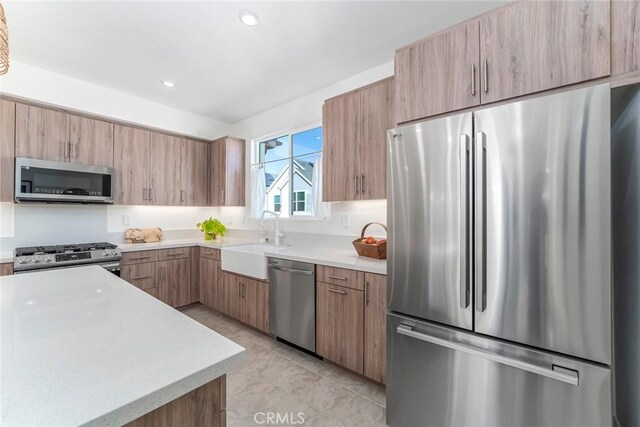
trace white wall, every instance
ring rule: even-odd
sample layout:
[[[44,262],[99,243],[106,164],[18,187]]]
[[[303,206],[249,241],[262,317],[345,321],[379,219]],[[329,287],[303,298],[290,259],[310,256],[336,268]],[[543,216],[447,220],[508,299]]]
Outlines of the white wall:
[[[117,91],[18,62],[12,60],[10,72],[0,78],[0,93],[29,100],[105,117],[125,122],[138,124],[200,138],[213,139],[228,134],[231,125],[222,122]]]

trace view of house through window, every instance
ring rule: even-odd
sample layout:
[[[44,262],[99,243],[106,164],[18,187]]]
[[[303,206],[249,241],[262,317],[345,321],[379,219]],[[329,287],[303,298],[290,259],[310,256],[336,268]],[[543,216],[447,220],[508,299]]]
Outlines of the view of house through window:
[[[283,217],[309,215],[313,214],[311,193],[312,185],[313,169],[318,155],[322,150],[322,126],[296,133],[288,134],[258,142],[258,162],[265,170],[265,181],[266,209],[278,212]]]

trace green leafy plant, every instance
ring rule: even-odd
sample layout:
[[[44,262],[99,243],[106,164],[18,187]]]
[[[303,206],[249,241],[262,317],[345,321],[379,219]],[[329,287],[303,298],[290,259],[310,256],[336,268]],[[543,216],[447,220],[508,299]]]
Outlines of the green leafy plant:
[[[201,230],[204,234],[206,240],[214,240],[218,234],[223,237],[227,230],[226,226],[221,222],[217,219],[210,218],[203,221],[195,225]]]

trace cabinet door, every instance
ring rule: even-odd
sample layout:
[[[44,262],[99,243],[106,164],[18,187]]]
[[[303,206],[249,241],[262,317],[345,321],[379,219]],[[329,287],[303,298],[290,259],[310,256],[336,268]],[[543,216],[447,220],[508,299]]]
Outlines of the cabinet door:
[[[0,276],[12,275],[13,273],[13,264],[11,263],[3,263],[1,264],[0,265]]]
[[[227,137],[225,145],[225,157],[226,161],[224,181],[223,206],[245,206],[245,141],[237,138]]]
[[[269,333],[269,305],[268,301],[269,295],[268,283],[266,282],[254,280],[247,280],[245,284],[246,321],[246,323],[255,328]]]
[[[317,344],[318,354],[340,365],[359,373],[363,373],[363,345],[364,299],[362,291],[327,284],[318,282],[317,287]]]
[[[387,305],[386,290],[387,276],[367,273],[365,273],[365,298],[364,321],[364,375],[380,383],[385,383],[386,379],[386,313]]]
[[[518,1],[484,16],[480,20],[481,54],[483,73],[482,104],[533,93],[610,75],[610,3],[606,1]]]
[[[208,163],[209,159],[208,152],[208,143],[184,139],[180,139],[181,147],[181,177],[180,181],[181,185],[180,204],[187,206],[207,206],[208,202],[209,182]]]
[[[149,131],[119,125],[115,125],[114,146],[114,166],[116,177],[116,203],[126,205],[142,205],[149,204],[149,155],[150,135]]]
[[[157,262],[158,270],[158,285],[159,299],[172,307],[181,307],[190,303],[191,275],[191,267],[189,258],[185,258],[174,260]]]
[[[210,150],[210,160],[209,164],[211,181],[209,185],[210,189],[210,196],[209,203],[213,206],[224,206],[224,192],[226,169],[226,148],[225,139],[220,139],[211,143]]]
[[[145,290],[156,287],[158,286],[157,279],[156,262],[148,262],[139,264],[123,265],[121,268],[121,278],[141,289]]]
[[[324,136],[323,147],[323,201],[346,201],[359,199],[360,161],[359,155],[358,140],[360,134],[361,106],[362,101],[360,91],[327,100],[323,106],[323,132]]]
[[[69,157],[69,117],[66,113],[22,104],[16,104],[16,156],[55,161],[66,162]]]
[[[15,147],[15,111],[16,105],[15,103],[4,99],[0,99],[0,202],[13,202],[14,198],[14,169]]]
[[[200,302],[204,305],[211,308],[216,308],[216,296],[217,274],[216,261],[208,258],[200,257],[199,262],[199,284]]]
[[[70,118],[70,143],[69,156],[71,162],[92,165],[113,167],[113,155],[114,127],[113,123],[72,115]]]
[[[479,105],[480,101],[479,84],[479,46],[478,21],[472,21],[457,26],[397,51],[395,57],[395,118],[397,123],[401,123]]]
[[[155,132],[151,133],[149,169],[150,191],[150,201],[152,205],[161,206],[169,206],[180,205],[180,181],[181,145],[179,139],[168,135]]]
[[[223,272],[223,283],[228,301],[228,305],[227,314],[232,317],[241,321],[243,321],[244,313],[244,306],[242,298],[242,288],[239,281],[239,277],[229,273]]]
[[[214,260],[215,281],[215,285],[214,287],[215,291],[214,296],[215,299],[214,304],[215,309],[224,313],[228,313],[228,295],[225,287],[223,283],[223,273],[221,269],[221,262],[218,260]]]
[[[640,71],[640,0],[613,0],[611,3],[611,46],[612,50],[611,55],[612,60],[611,67],[611,75],[617,75]]]
[[[386,199],[386,175],[387,143],[387,130],[394,127],[393,92],[393,79],[388,79],[362,90],[362,113],[361,117],[362,125],[362,130],[359,142],[360,156],[360,183],[362,200],[381,199]]]

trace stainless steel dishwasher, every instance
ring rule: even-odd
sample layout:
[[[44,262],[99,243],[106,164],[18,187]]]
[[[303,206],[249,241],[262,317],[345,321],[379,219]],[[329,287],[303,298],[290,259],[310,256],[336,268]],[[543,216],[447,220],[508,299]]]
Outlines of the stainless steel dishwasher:
[[[275,258],[269,258],[269,325],[270,333],[288,342],[314,353],[316,352],[315,298],[315,265],[307,263],[286,260]]]

